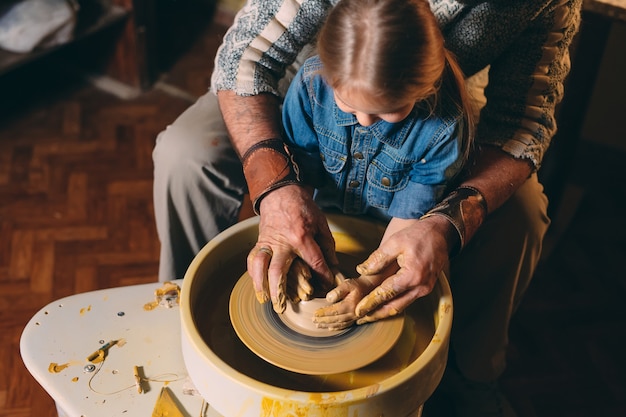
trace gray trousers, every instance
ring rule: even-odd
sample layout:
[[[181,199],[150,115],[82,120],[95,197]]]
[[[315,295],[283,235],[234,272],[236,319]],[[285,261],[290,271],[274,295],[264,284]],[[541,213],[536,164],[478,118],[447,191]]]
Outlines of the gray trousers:
[[[451,261],[451,282],[454,306],[454,321],[452,335],[452,346],[459,369],[468,378],[480,381],[494,380],[504,371],[509,321],[531,279],[540,256],[542,241],[549,225],[547,214],[547,199],[534,174],[526,182],[505,205],[491,214],[464,250]],[[159,135],[153,154],[154,166],[154,202],[157,228],[161,245],[159,280],[163,281],[182,278],[193,257],[204,245],[221,231],[236,223],[247,188],[240,162],[228,139],[215,95],[207,93],[188,109]]]

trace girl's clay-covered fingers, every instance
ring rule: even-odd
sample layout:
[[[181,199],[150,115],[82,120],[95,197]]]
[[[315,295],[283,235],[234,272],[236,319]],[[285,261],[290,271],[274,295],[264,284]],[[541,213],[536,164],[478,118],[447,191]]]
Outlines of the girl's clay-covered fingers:
[[[339,285],[348,279],[336,266],[332,266],[331,269],[332,274],[333,272],[334,278],[334,285],[337,286]]]
[[[348,285],[343,285],[341,284],[332,290],[328,292],[326,296],[326,300],[330,303],[336,303],[341,300],[345,299],[352,291],[352,287]]]
[[[315,315],[313,320],[317,328],[323,328],[331,330],[339,330],[344,329],[351,326],[355,323],[356,317],[351,311],[345,314],[325,315],[319,316]]]
[[[347,302],[341,302],[329,305],[330,306],[323,307],[315,311],[314,318],[314,322],[321,321],[330,320],[334,317],[340,316],[341,315],[350,314],[354,315],[354,304],[350,302],[346,301]]]
[[[312,275],[309,268],[300,258],[296,258],[293,262],[289,271],[287,281],[287,296],[292,302],[296,303],[302,300],[310,300],[314,294],[314,289],[310,282]]]
[[[317,327],[320,328],[326,329],[330,331],[333,330],[343,330],[348,328],[354,325],[355,324],[355,320],[351,315],[352,319],[343,321],[336,322],[324,323],[320,324],[316,324]]]
[[[290,278],[292,277],[287,277],[286,292],[287,299],[291,301],[294,305],[302,301],[306,301],[311,299],[310,295],[304,292],[302,288],[297,285],[299,284]]]

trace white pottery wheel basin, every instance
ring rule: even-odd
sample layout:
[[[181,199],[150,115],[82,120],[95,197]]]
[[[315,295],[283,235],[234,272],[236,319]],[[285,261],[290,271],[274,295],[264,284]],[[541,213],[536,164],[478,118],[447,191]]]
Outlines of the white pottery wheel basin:
[[[420,417],[422,406],[440,382],[446,364],[452,320],[452,296],[447,280],[442,274],[431,294],[415,302],[407,309],[403,332],[395,346],[379,360],[363,368],[338,374],[322,375],[304,375],[284,370],[262,360],[246,348],[236,335],[230,322],[228,307],[230,294],[236,282],[246,269],[246,256],[257,240],[259,217],[254,217],[227,229],[206,245],[193,260],[184,278],[181,294],[181,319],[182,353],[190,378],[204,399],[216,410],[225,417]],[[328,215],[329,224],[336,241],[342,271],[349,277],[355,277],[354,266],[363,260],[378,244],[384,230],[383,225],[342,215]],[[366,350],[368,346],[355,346],[355,353]]]

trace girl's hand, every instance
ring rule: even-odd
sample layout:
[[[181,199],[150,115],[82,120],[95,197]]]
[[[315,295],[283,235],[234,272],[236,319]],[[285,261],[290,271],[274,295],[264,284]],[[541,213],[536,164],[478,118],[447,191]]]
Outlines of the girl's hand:
[[[336,304],[319,310],[315,320],[318,325],[330,328],[344,328],[354,323],[361,324],[375,321],[399,314],[415,300],[431,292],[441,272],[448,269],[449,261],[449,246],[447,238],[452,226],[443,218],[434,216],[421,220],[414,219],[408,220],[394,218],[389,224],[378,249],[373,252],[366,261],[357,266],[357,271],[361,276],[345,283],[330,292],[327,297]]]
[[[357,306],[362,299],[380,284],[397,269],[397,265],[392,265],[379,274],[361,276],[357,278],[340,280],[337,286],[327,294],[326,300],[334,304],[317,310],[313,319],[318,328],[326,328],[330,330],[341,330],[353,325],[358,318],[355,312]]]

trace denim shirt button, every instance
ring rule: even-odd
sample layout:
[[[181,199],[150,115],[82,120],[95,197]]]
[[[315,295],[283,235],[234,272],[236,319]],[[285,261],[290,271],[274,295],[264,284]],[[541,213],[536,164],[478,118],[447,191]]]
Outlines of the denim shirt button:
[[[354,158],[358,160],[360,160],[364,159],[364,155],[360,152],[355,152],[353,155]]]
[[[381,180],[381,184],[386,187],[390,186],[391,184],[391,182],[389,178],[387,177],[383,177]]]
[[[349,183],[349,187],[354,188],[358,187],[360,184],[360,182],[356,180],[351,180]]]

